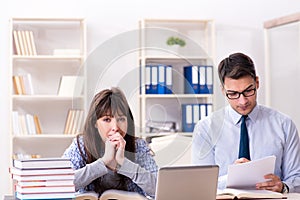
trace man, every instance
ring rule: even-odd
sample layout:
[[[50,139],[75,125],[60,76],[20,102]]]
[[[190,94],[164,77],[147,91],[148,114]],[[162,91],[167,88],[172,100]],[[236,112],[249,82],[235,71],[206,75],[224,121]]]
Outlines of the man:
[[[218,188],[223,190],[226,186],[227,171],[228,165],[242,163],[272,155],[276,155],[275,174],[268,174],[264,177],[267,181],[254,185],[258,189],[265,189],[284,193],[289,192],[300,192],[300,143],[297,129],[291,119],[285,115],[272,109],[257,104],[257,91],[259,87],[259,79],[256,75],[255,67],[253,61],[247,55],[240,53],[234,53],[220,62],[218,69],[219,78],[221,83],[222,92],[227,98],[229,105],[222,109],[213,113],[212,115],[198,122],[194,129],[192,151],[192,164],[216,164],[220,167]],[[249,155],[239,158],[241,117],[245,115],[246,128],[248,135],[247,145],[249,145]]]

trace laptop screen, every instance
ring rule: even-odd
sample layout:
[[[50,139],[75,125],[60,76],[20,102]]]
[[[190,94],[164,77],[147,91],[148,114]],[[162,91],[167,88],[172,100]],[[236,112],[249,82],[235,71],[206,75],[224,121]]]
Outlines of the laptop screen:
[[[217,165],[206,165],[202,166],[194,165],[192,166],[175,166],[163,167],[159,169],[157,182],[156,193],[156,200],[182,200],[186,199],[193,200],[215,200],[216,198],[217,185],[219,168]]]

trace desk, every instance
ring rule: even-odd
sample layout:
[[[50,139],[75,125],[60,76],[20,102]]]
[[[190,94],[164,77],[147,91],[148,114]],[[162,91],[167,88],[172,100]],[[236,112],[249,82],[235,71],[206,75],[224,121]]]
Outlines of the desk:
[[[288,195],[287,193],[288,200],[300,200],[300,193],[289,193]],[[18,200],[18,199],[11,195],[5,195],[3,200]],[[271,200],[273,199],[269,199],[267,200]],[[258,198],[257,200],[259,200]]]

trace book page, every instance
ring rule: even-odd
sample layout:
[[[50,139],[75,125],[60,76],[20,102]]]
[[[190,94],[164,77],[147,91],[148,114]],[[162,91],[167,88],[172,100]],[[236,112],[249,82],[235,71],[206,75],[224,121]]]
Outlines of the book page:
[[[229,165],[228,167],[227,188],[254,188],[256,183],[258,183],[267,181],[268,180],[264,179],[264,175],[272,173],[274,173],[276,156],[269,156],[258,160],[251,161],[246,163]]]
[[[234,197],[238,198],[239,199],[278,199],[284,198],[284,196],[282,193],[270,191],[268,190],[260,190],[252,189],[254,190],[241,189],[237,189],[227,188],[223,190],[218,190],[216,199],[234,199]]]

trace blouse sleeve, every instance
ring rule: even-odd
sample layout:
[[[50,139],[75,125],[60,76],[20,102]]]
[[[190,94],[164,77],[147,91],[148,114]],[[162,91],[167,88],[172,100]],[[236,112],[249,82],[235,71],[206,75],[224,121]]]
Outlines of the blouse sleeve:
[[[69,158],[71,161],[72,166],[75,171],[75,176],[74,183],[76,192],[77,191],[81,189],[85,189],[92,181],[108,173],[108,171],[103,162],[101,159],[99,159],[92,163],[88,164],[86,164],[83,158],[80,153],[79,148],[79,146],[76,138],[75,138],[72,143],[65,151],[63,155],[63,157]],[[84,147],[83,146],[83,142],[82,138],[79,138],[79,140],[80,147]],[[82,152],[85,153],[83,149],[84,148],[81,148]]]
[[[141,139],[137,139],[137,146],[136,163],[133,162],[127,159],[126,158],[122,166],[118,169],[118,173],[124,175],[128,177],[144,191],[147,195],[155,197],[156,181],[158,167],[152,156],[150,152],[150,148],[147,145],[145,141]]]

